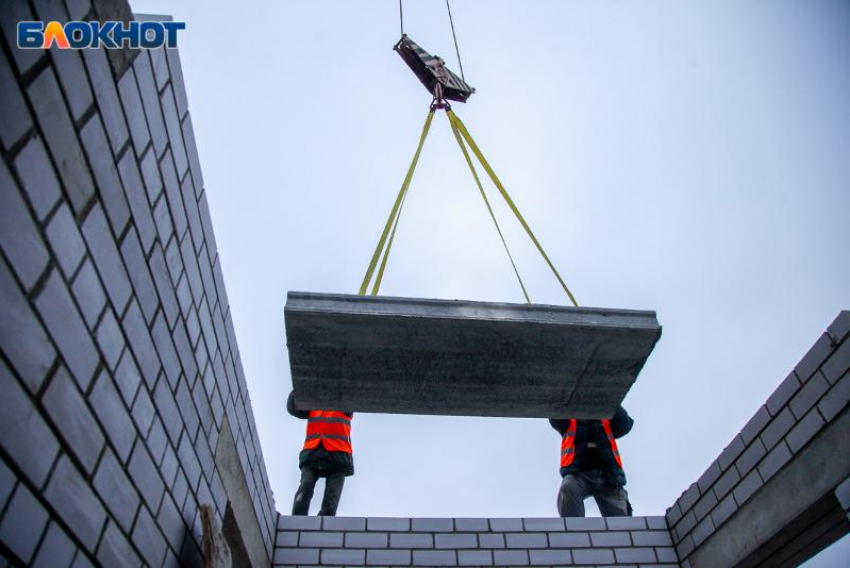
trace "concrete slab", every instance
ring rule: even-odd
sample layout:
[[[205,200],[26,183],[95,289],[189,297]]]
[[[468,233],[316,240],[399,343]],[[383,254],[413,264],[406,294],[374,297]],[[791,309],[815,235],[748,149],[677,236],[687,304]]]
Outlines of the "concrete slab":
[[[537,305],[289,292],[285,312],[285,322],[293,384],[299,409],[319,408],[382,413],[518,417],[563,417],[590,418],[611,417],[630,388],[662,333],[654,312]]]

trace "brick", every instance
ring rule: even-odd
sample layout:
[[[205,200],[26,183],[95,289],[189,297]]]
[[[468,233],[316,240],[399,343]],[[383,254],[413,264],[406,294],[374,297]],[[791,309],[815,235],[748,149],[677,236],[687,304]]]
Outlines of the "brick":
[[[159,299],[147,263],[144,251],[135,230],[131,229],[126,235],[121,246],[121,253],[128,270],[133,286],[136,297],[140,306],[146,322],[151,323],[159,305]]]
[[[189,390],[185,381],[181,381],[178,387],[176,395],[176,401],[183,419],[184,425],[191,438],[194,439],[196,435],[200,424],[200,420]]]
[[[62,456],[54,470],[44,495],[48,502],[68,526],[73,527],[75,536],[89,552],[93,552],[106,521],[106,512],[87,482],[76,469],[67,456]]]
[[[96,339],[101,352],[108,367],[111,372],[115,370],[126,345],[123,337],[123,333],[114,315],[113,311],[110,308],[104,315],[96,331]]]
[[[672,546],[672,541],[668,531],[654,530],[647,531],[635,531],[630,534],[634,545],[643,547],[650,546],[654,547],[661,546]]]
[[[531,565],[563,565],[572,564],[572,556],[569,550],[530,550],[529,553]]]
[[[767,450],[772,449],[785,435],[794,425],[796,421],[790,410],[786,408],[774,418],[766,429],[761,433],[761,438]]]
[[[146,508],[141,507],[131,538],[136,547],[141,553],[146,563],[151,566],[161,566],[167,550],[167,543],[155,521]]]
[[[616,559],[618,563],[645,563],[656,562],[657,559],[654,550],[651,548],[616,548],[615,553]]]
[[[141,375],[137,368],[129,350],[125,349],[118,363],[114,376],[115,383],[126,405],[131,407],[140,383],[141,383]]]
[[[25,102],[9,62],[3,54],[0,58],[0,108],[3,108],[3,113],[0,113],[0,140],[7,150],[13,147],[32,127],[32,119]],[[27,50],[11,49],[13,53]]]
[[[489,523],[487,518],[454,518],[455,532],[485,532],[489,530]]]
[[[300,539],[299,546],[310,548],[339,548],[343,546],[343,539],[344,533],[340,532],[333,532],[320,531],[316,532],[306,532],[301,535]]]
[[[513,531],[517,532],[523,530],[522,520],[518,518],[492,518],[490,521],[490,526],[492,531],[501,532]]]
[[[800,380],[804,385],[817,370],[830,354],[832,350],[832,342],[830,337],[827,333],[823,333],[797,365],[794,370]]]
[[[200,320],[202,332],[207,349],[210,354],[215,354],[218,349],[217,341],[213,327],[212,321],[207,302],[203,300],[200,305],[199,310]],[[216,368],[216,374],[217,378],[224,377],[223,366],[220,373]],[[239,394],[232,389],[234,398]],[[221,365],[220,359],[217,365]],[[223,385],[229,389],[229,385]]]
[[[174,233],[171,221],[170,214],[167,203],[167,198],[161,196],[155,203],[153,210],[153,216],[159,237],[161,242],[168,242]],[[149,154],[153,154],[152,150]]]
[[[698,546],[708,538],[715,530],[711,517],[706,517],[694,528],[692,535],[695,545]]]
[[[188,109],[188,103],[178,49],[167,49],[163,51],[166,56],[169,71],[172,78],[172,85],[176,102],[178,113],[182,120]]]
[[[403,550],[367,550],[367,556],[366,561],[368,566],[408,566],[411,562],[411,551]]]
[[[655,548],[655,552],[659,563],[667,563],[672,564],[675,566],[679,566],[678,556],[674,548],[670,547],[671,548]]]
[[[59,169],[59,173],[76,214],[81,213],[94,193],[94,185],[73,126],[65,108],[64,101],[55,77],[50,68],[46,68],[28,87],[28,94],[49,149]]]
[[[682,515],[681,509],[677,501],[673,506],[667,509],[665,516],[665,522],[667,525],[672,527],[674,525],[681,519]]]
[[[606,518],[606,523],[608,528],[614,530],[641,530],[646,529],[646,522],[644,517],[638,517],[610,517]]]
[[[566,529],[569,531],[581,531],[606,530],[606,526],[605,519],[600,517],[569,517],[565,519],[566,525]]]
[[[604,549],[580,549],[572,551],[572,553],[574,562],[578,564],[615,564],[615,559],[613,551]]]
[[[0,329],[0,346],[12,365],[32,392],[37,392],[56,358],[56,354],[43,327],[32,310],[28,301],[14,280],[6,263],[0,257],[0,295],[4,299],[0,304],[0,320],[4,321]]]
[[[102,371],[99,376],[89,396],[89,401],[103,428],[112,446],[123,464],[129,458],[136,435],[134,424],[128,412],[112,379],[106,371]]]
[[[79,391],[64,368],[60,367],[54,376],[42,398],[42,403],[49,416],[66,442],[66,446],[71,449],[85,469],[87,474],[91,474],[94,470],[97,461],[103,448],[105,441],[102,431]]]
[[[604,532],[594,532],[590,533],[591,540],[593,547],[604,547],[627,546],[631,546],[631,539],[628,532],[608,531]]]
[[[39,502],[37,498],[22,484],[19,484],[5,512],[2,523],[0,523],[0,540],[22,561],[28,564],[33,557],[39,541],[47,526],[49,519],[49,514]]]
[[[157,90],[161,92],[168,82],[169,78],[168,68],[165,56],[165,50],[161,49],[148,50],[152,61],[152,67],[157,86]]]
[[[147,436],[154,416],[155,410],[151,399],[146,389],[139,389],[131,410],[131,414],[138,430],[145,437]]]
[[[142,177],[147,194],[149,203],[156,203],[163,189],[163,184],[159,169],[157,160],[154,152],[150,148],[145,153],[143,157],[139,160]]]
[[[125,473],[123,468],[113,452],[107,450],[101,460],[93,481],[93,486],[114,518],[124,531],[129,534],[133,524],[140,502],[139,496],[130,480]]]
[[[91,107],[95,103],[79,50],[59,49],[54,45],[48,50],[53,61],[53,65],[57,73],[74,121],[79,121]],[[65,20],[67,16],[62,9],[62,16],[58,17],[45,16],[39,8],[37,9],[43,20],[52,19]]]
[[[427,551],[413,550],[413,566],[457,566],[457,554],[453,551]]]
[[[132,68],[127,70],[118,83],[118,92],[126,114],[129,130],[137,155],[140,155],[150,142],[150,136],[136,79],[135,72]]]
[[[370,517],[366,519],[367,523],[367,530],[372,531],[410,531],[410,519],[404,518]]]
[[[730,469],[718,480],[713,489],[718,499],[722,499],[735,485],[740,480],[740,476],[736,468],[734,467]]]
[[[850,341],[845,341],[827,360],[822,367],[821,372],[830,384],[835,384],[841,376],[850,370]]]
[[[150,250],[157,235],[150,207],[135,157],[132,152],[126,152],[118,164],[118,171],[139,237],[143,250],[147,254]]]
[[[76,300],[86,324],[89,329],[93,330],[106,304],[106,296],[91,260],[86,259],[75,277],[71,287],[73,296]]]
[[[828,328],[827,332],[835,345],[841,343],[850,333],[850,311],[846,310],[842,310]]]
[[[288,548],[286,549],[276,549],[274,552],[273,563],[275,566],[280,565],[314,565],[319,563],[319,549],[295,548]]]
[[[797,454],[821,429],[826,424],[816,408],[809,411],[803,418],[789,433],[785,439],[792,453]]]
[[[664,516],[647,516],[645,518],[648,529],[653,530],[668,530],[668,525]]]
[[[760,439],[756,439],[738,459],[736,462],[736,468],[743,477],[766,455],[766,449]]]
[[[493,557],[492,552],[484,550],[480,550],[478,551],[458,551],[458,564],[461,566],[493,566]]]
[[[525,531],[536,532],[557,531],[561,531],[565,529],[564,518],[525,518],[523,520]]]
[[[696,518],[699,520],[703,519],[712,509],[718,502],[716,497],[713,491],[710,491],[703,495],[695,505],[693,509]]]
[[[39,222],[43,222],[61,198],[61,190],[56,173],[39,136],[34,133],[15,159],[14,164],[18,177]],[[2,114],[4,118],[10,114],[8,105],[2,107],[7,110]]]
[[[106,51],[101,49],[88,49],[81,52],[90,77],[100,114],[105,125],[113,152],[117,154],[127,141],[129,135],[115,83],[106,55]]]
[[[153,386],[160,372],[161,365],[155,350],[153,342],[137,303],[133,301],[123,318],[122,325],[131,349],[140,368],[143,377],[149,388]]]
[[[154,320],[151,332],[152,338],[166,377],[172,390],[174,390],[180,377],[182,370],[165,318],[160,311]]]
[[[453,525],[453,519],[449,518],[414,518],[412,521],[412,530],[415,532],[451,532],[454,530]],[[517,519],[520,524],[521,527],[521,521]]]
[[[789,405],[795,416],[799,419],[803,416],[815,405],[816,405],[829,388],[829,384],[821,373],[819,372],[812,376],[809,380],[791,400]]]
[[[179,308],[174,290],[169,275],[161,246],[158,243],[154,248],[149,261],[152,276],[160,298],[160,304],[166,316],[170,329],[174,326],[176,319],[179,314]]]
[[[189,482],[190,488],[195,488],[201,480],[201,468],[192,445],[187,436],[183,436],[177,451],[179,459]]]
[[[676,546],[677,555],[681,559],[686,560],[695,547],[693,539],[691,535],[687,535],[687,537],[681,540]],[[685,566],[686,562],[683,562],[683,566]]]
[[[198,205],[200,214],[203,227],[204,227],[205,237],[209,254],[211,261],[216,254],[217,248],[210,211],[207,200],[207,195],[205,191],[199,196]]]
[[[183,421],[176,403],[175,398],[165,381],[159,381],[157,384],[153,394],[153,399],[172,444],[176,446],[180,438],[180,434],[183,428]]]
[[[191,176],[187,176],[181,185],[181,191],[183,198],[183,203],[189,229],[196,251],[199,251],[205,242],[204,231],[194,189],[191,183]],[[201,261],[203,264],[203,257]]]
[[[76,222],[67,206],[63,204],[53,216],[46,229],[46,234],[49,243],[54,252],[54,257],[68,278],[75,273],[82,262],[86,253],[86,248]]]
[[[554,548],[573,548],[590,547],[591,545],[589,534],[582,532],[554,532],[548,534],[549,545]]]
[[[680,540],[686,535],[696,526],[697,522],[696,517],[693,511],[689,511],[674,528],[676,537]]]
[[[180,183],[177,174],[171,152],[167,151],[160,162],[160,172],[164,185],[166,197],[170,211],[175,232],[179,239],[183,240],[187,227],[188,221],[181,193]],[[197,251],[200,247],[201,243],[195,243],[194,250]]]
[[[137,443],[135,447],[128,466],[128,473],[133,480],[137,489],[150,510],[157,511],[161,502],[164,490],[164,486],[158,472],[157,468],[146,447],[145,444]]]
[[[85,126],[80,133],[80,137],[91,167],[92,172],[98,187],[100,197],[113,230],[116,235],[121,234],[126,226],[130,219],[130,211],[113,157],[102,124],[96,115]],[[124,156],[132,156],[132,152],[127,152]]]
[[[735,488],[733,492],[736,502],[740,506],[744,503],[761,487],[763,483],[758,471],[759,470],[753,470],[750,474],[743,478],[739,485]]]
[[[719,527],[723,523],[737,510],[737,505],[735,502],[733,494],[729,494],[722,500],[719,503],[711,513],[711,517],[715,527]]]
[[[353,566],[361,566],[365,564],[365,550],[349,549],[323,549],[321,552],[321,563],[325,564]]]
[[[441,534],[439,533],[434,535],[435,541],[435,548],[440,549],[470,549],[478,547],[478,542],[477,535],[473,533],[467,533],[457,534],[447,533]],[[508,546],[510,546],[510,538],[512,535],[508,535]],[[545,544],[545,535],[536,535],[543,536],[543,541]]]
[[[296,531],[277,531],[276,536],[275,547],[279,548],[282,547],[297,547],[299,540],[299,533]],[[313,533],[307,533],[310,534],[315,534]],[[320,533],[314,533],[317,534],[322,534]]]
[[[83,223],[82,231],[91,253],[96,267],[116,313],[123,313],[132,292],[127,274],[124,267],[113,237],[107,225],[105,216],[99,205],[96,205],[89,214]]]
[[[161,464],[168,442],[165,431],[159,418],[155,416],[149,433],[147,437],[146,442],[149,451],[154,462],[158,466]]]
[[[2,31],[8,45],[12,46],[16,45],[17,39],[17,33],[16,28],[17,22],[26,20],[31,21],[35,19],[27,4],[23,3],[7,3],[4,10],[0,12],[0,27],[2,27]],[[19,74],[25,74],[39,59],[45,55],[43,50],[9,49],[13,55],[18,69]],[[5,58],[0,58],[0,61],[5,61]]]
[[[188,170],[189,166],[185,148],[183,142],[182,131],[177,113],[175,101],[171,87],[169,85],[163,92],[160,98],[162,111],[164,116],[167,133],[177,169],[178,176],[181,180]]]
[[[741,431],[741,436],[745,445],[749,445],[761,432],[770,420],[770,414],[765,406],[762,406],[751,418]]]
[[[32,565],[35,568],[52,568],[58,566],[70,566],[76,552],[77,548],[68,535],[55,522],[51,522],[48,528],[34,561]]]
[[[735,461],[744,450],[745,446],[739,433],[724,449],[716,461],[720,466],[722,471],[726,471]]]
[[[390,548],[433,548],[434,546],[433,535],[429,533],[424,533],[404,534],[392,533],[389,535],[390,539]],[[502,548],[504,545],[502,539]]]
[[[769,397],[766,406],[771,414],[775,416],[785,407],[792,396],[796,393],[800,386],[800,382],[793,371],[792,371]]]
[[[850,400],[850,373],[843,376],[820,401],[818,405],[818,409],[826,420],[830,422],[845,408]]]
[[[215,467],[215,462],[206,440],[204,437],[199,437],[195,445],[199,463],[204,476],[208,479],[212,477]],[[255,476],[255,483],[257,487],[261,487],[261,483],[256,477],[257,468],[255,467],[253,471]]]
[[[96,553],[96,557],[99,563],[104,566],[129,566],[133,565],[138,566],[141,564],[141,560],[133,549],[130,543],[122,532],[113,522],[109,522],[107,526],[102,539]]]
[[[693,483],[683,494],[678,501],[683,513],[689,511],[700,497],[699,489],[696,483]]]
[[[186,272],[186,276],[192,295],[195,305],[199,306],[203,297],[203,285],[201,280],[200,271],[194,252],[192,248],[191,238],[186,237],[181,243],[181,254],[183,259]]]
[[[791,454],[785,441],[781,441],[766,457],[759,466],[758,470],[762,479],[766,482],[782,468],[791,458]]]
[[[172,282],[179,283],[183,273],[183,263],[178,242],[176,238],[171,238],[165,247],[165,255],[166,265]],[[182,311],[182,303],[181,305],[181,313]]]
[[[0,163],[0,244],[14,270],[27,290],[31,289],[44,271],[49,260],[49,254],[35,222],[4,163]]]
[[[100,358],[88,332],[87,328],[66,286],[57,271],[53,271],[39,296],[35,301],[36,307],[78,384],[85,390],[89,385]]]
[[[0,512],[4,508],[15,487],[17,481],[17,477],[8,467],[4,461],[0,458]]]
[[[156,521],[173,550],[179,551],[185,534],[187,530],[182,518],[179,510],[174,503],[170,495],[167,492],[164,496]]]
[[[151,136],[157,155],[161,156],[167,145],[167,137],[157,90],[155,84],[148,54],[143,52],[134,60],[133,67],[135,73]]]

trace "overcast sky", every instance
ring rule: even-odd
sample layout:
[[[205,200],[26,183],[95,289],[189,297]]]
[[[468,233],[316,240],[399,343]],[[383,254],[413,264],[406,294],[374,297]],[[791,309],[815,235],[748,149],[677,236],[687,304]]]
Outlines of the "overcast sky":
[[[452,1],[466,80],[478,89],[467,105],[454,105],[582,306],[655,310],[665,332],[625,402],[636,426],[620,443],[635,515],[661,515],[722,450],[841,310],[850,308],[850,3],[834,1]],[[179,41],[192,115],[233,318],[278,511],[288,513],[299,476],[297,462],[305,425],[285,413],[285,400],[291,385],[282,316],[287,290],[355,293],[417,143],[430,96],[391,48],[399,36],[398,5],[394,0],[254,2],[131,0],[136,12],[169,13],[188,24]],[[560,439],[545,420],[359,415],[354,419],[355,477],[348,478],[338,514],[378,516],[555,516]],[[522,302],[522,294],[443,114],[437,114],[411,188],[381,292],[394,296]],[[534,302],[567,305],[567,300],[535,250],[491,189],[492,200]],[[405,32],[458,70],[445,4],[439,0],[405,2]],[[841,564],[850,554],[847,538],[820,559],[820,565]]]

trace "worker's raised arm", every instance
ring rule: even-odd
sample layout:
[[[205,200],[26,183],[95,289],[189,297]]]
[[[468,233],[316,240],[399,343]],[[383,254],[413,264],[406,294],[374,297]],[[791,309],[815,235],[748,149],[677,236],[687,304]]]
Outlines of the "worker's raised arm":
[[[309,416],[309,411],[304,411],[296,409],[295,405],[295,401],[294,392],[290,392],[287,402],[287,409],[288,413],[294,417],[301,419],[307,419]]]
[[[615,438],[619,438],[629,433],[632,428],[634,421],[628,414],[626,410],[621,406],[619,406],[617,411],[611,421],[611,428]]]

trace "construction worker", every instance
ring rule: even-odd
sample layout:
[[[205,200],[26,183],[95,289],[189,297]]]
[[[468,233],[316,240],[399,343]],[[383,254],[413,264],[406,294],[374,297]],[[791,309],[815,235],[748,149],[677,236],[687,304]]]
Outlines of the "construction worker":
[[[632,512],[625,487],[626,478],[615,439],[625,435],[631,430],[634,421],[621,405],[611,420],[550,419],[550,425],[562,435],[560,470],[562,480],[558,497],[558,509],[561,517],[585,517],[584,499],[593,496],[603,517],[614,516],[631,516]]]
[[[300,411],[295,408],[294,393],[290,393],[287,403],[287,410],[294,417],[307,420],[306,439],[299,457],[299,466],[301,470],[301,481],[294,499],[292,515],[308,515],[310,503],[313,496],[315,485],[320,477],[325,477],[325,487],[323,500],[318,516],[335,516],[346,477],[354,474],[353,458],[350,434],[353,413],[325,410]]]

